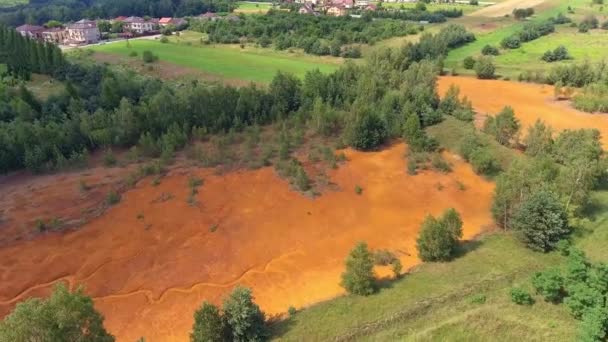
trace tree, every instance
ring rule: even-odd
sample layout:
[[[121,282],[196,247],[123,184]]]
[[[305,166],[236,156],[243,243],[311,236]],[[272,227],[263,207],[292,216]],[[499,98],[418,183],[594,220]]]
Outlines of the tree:
[[[475,64],[475,70],[476,74],[479,79],[493,79],[495,76],[495,67],[490,57],[485,57],[485,56],[478,59]]]
[[[458,239],[462,237],[462,222],[458,213],[453,209],[448,209],[439,220],[430,215],[427,216],[423,222],[421,228],[417,241],[417,245],[419,256],[422,261],[445,261],[450,260],[453,256],[458,243]]]
[[[537,251],[546,252],[554,249],[559,241],[567,236],[570,232],[567,215],[557,196],[551,192],[546,190],[542,190],[537,192],[532,193],[528,199],[524,201],[513,217],[513,228],[520,232],[522,240],[532,249]]]
[[[491,45],[487,44],[482,49],[482,51],[481,51],[484,56],[486,56],[490,55],[495,56],[499,55],[499,49]]]
[[[50,297],[46,299],[32,298],[18,304],[12,312],[0,324],[0,341],[24,342],[29,341],[75,341],[108,342],[114,341],[114,337],[107,332],[103,326],[103,316],[95,310],[92,299],[84,294],[82,287],[71,293],[64,284],[60,283],[55,288]]]
[[[146,63],[152,63],[157,61],[158,60],[158,56],[154,55],[151,51],[147,50],[144,50],[142,54],[142,58],[145,64]]]
[[[484,131],[492,136],[502,145],[508,146],[512,141],[516,140],[520,127],[520,122],[515,116],[513,109],[508,106],[502,109],[495,117],[489,116],[484,123]]]
[[[476,64],[476,60],[472,57],[470,56],[468,56],[464,58],[463,63],[463,67],[468,70],[470,70],[474,68]]]
[[[268,336],[268,332],[264,320],[264,315],[257,304],[253,300],[252,294],[250,289],[239,286],[235,288],[227,299],[223,302],[223,309],[225,320],[230,329],[231,335],[230,340],[237,342],[264,341]]]
[[[378,115],[370,113],[364,113],[355,123],[352,134],[351,145],[355,148],[361,150],[372,150],[384,143],[387,137],[387,130],[384,122]]]
[[[552,128],[548,126],[541,120],[537,120],[534,125],[529,127],[527,136],[524,140],[524,144],[526,147],[525,153],[530,156],[535,157],[543,155],[547,156],[551,154],[552,150],[553,142],[553,133]]]
[[[216,306],[205,301],[199,309],[195,312],[193,330],[190,335],[190,342],[211,342],[224,341],[226,336],[225,324],[219,310]]]
[[[374,261],[366,243],[360,241],[351,251],[346,260],[346,269],[342,276],[341,286],[345,288],[349,293],[359,295],[370,295],[376,291],[376,287],[373,270]]]

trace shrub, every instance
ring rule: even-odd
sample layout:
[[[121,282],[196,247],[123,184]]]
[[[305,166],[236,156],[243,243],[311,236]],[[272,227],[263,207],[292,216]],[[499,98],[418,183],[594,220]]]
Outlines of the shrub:
[[[144,50],[142,54],[142,59],[144,63],[152,63],[157,61],[158,59],[158,57],[148,50]]]
[[[515,35],[510,36],[506,37],[501,41],[501,46],[506,49],[516,49],[520,47],[521,45],[521,41],[519,37]]]
[[[486,295],[482,294],[476,294],[471,297],[469,301],[473,304],[484,304],[486,301]]]
[[[370,295],[376,291],[376,285],[373,272],[373,268],[374,262],[371,254],[369,251],[366,243],[360,242],[353,249],[346,260],[346,269],[342,276],[341,286],[345,288],[349,293],[359,295]]]
[[[479,4],[478,0],[469,0],[469,5],[476,6],[480,5]]]
[[[566,237],[570,232],[568,225],[567,215],[557,196],[553,193],[545,190],[541,190],[533,193],[526,199],[515,213],[513,220],[513,228],[520,232],[522,240],[532,249],[537,251],[546,252],[554,249],[559,241]]]
[[[104,166],[109,167],[115,166],[117,163],[117,161],[111,149],[107,149],[104,153],[103,158],[103,162]]]
[[[569,54],[567,50],[564,46],[560,46],[553,50],[554,51],[549,50],[545,52],[541,58],[543,61],[548,62],[552,62],[564,60],[570,58]]]
[[[355,148],[361,150],[371,150],[376,148],[384,143],[387,137],[387,130],[384,122],[378,115],[369,113],[359,118],[355,124],[351,140],[351,145]]]
[[[603,22],[601,26],[601,29],[606,30],[608,30],[608,20],[604,22]]]
[[[557,303],[563,298],[564,292],[563,285],[564,287],[564,280],[560,273],[558,269],[550,269],[543,272],[536,272],[532,278],[532,284],[536,291],[536,293],[542,295],[546,301]]]
[[[386,266],[393,263],[396,258],[394,254],[388,250],[384,249],[382,250],[378,250],[373,253],[374,263],[376,265],[382,266]]]
[[[470,154],[469,161],[473,169],[476,173],[481,174],[490,175],[496,173],[500,168],[498,162],[492,154],[485,148],[477,148]]]
[[[532,16],[534,13],[534,9],[532,8],[515,8],[512,13],[515,18],[519,20]]]
[[[169,41],[167,37],[166,36],[162,36],[164,37],[161,37],[160,42],[164,44],[168,43]]]
[[[361,195],[363,191],[363,189],[358,185],[356,185],[355,188],[355,193],[359,195]]]
[[[297,309],[293,306],[290,306],[288,309],[288,313],[290,317],[296,316],[294,315],[297,313]]]
[[[492,135],[498,143],[505,146],[509,146],[512,142],[516,142],[520,127],[520,122],[515,116],[512,108],[508,106],[502,109],[500,113],[493,117],[491,116],[486,119],[483,129],[485,133]]]
[[[588,15],[580,22],[579,26],[582,25],[583,25],[589,28],[590,29],[594,29],[598,28],[599,24],[599,22],[597,18],[593,15]]]
[[[464,58],[463,63],[463,67],[468,70],[474,69],[476,62],[474,58],[470,56],[468,56]]]
[[[432,216],[427,216],[422,224],[421,229],[416,242],[419,256],[422,261],[445,261],[450,260],[453,256],[458,243],[458,239],[462,237],[462,222],[457,212],[452,209],[448,209],[441,218],[437,219]]]
[[[515,304],[522,305],[532,305],[534,301],[533,300],[530,294],[524,290],[520,288],[512,288],[510,292],[511,298],[511,299]]]
[[[452,171],[451,165],[438,153],[436,153],[431,156],[431,166],[436,170],[442,172],[447,173]]]
[[[475,70],[476,74],[479,79],[493,79],[495,76],[495,67],[493,63],[491,58],[487,57],[480,57],[475,64]]]
[[[402,265],[399,259],[395,259],[391,264],[391,269],[395,277],[398,278],[401,276],[402,269]]]
[[[116,191],[112,190],[108,192],[108,193],[106,196],[106,204],[109,205],[114,205],[120,202],[121,196]]]
[[[488,55],[496,56],[499,55],[499,51],[498,48],[495,47],[490,45],[485,45],[482,49],[482,54],[487,56]]]
[[[138,55],[137,51],[134,51],[134,50],[130,52],[129,55],[131,57],[137,57]]]

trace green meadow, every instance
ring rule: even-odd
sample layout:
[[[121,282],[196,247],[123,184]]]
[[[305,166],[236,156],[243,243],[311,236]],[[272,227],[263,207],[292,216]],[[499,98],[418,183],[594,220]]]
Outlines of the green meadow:
[[[288,72],[301,77],[308,71],[316,68],[323,72],[330,72],[336,69],[342,60],[335,58],[310,56],[298,53],[281,52],[268,49],[249,47],[241,48],[237,45],[204,45],[190,42],[186,44],[164,43],[154,40],[131,40],[128,44],[123,41],[90,47],[94,51],[123,56],[129,56],[133,51],[137,52],[137,57],[132,58],[140,58],[144,51],[148,50],[157,55],[160,61],[174,64],[178,66],[196,69],[208,74],[225,78],[264,83],[269,83],[278,71]]]

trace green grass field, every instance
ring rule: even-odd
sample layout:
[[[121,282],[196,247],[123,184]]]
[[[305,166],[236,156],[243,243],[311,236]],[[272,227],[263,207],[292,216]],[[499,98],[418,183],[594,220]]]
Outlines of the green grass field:
[[[268,2],[254,2],[240,1],[236,3],[238,7],[235,11],[235,13],[256,14],[258,13],[263,14],[267,12],[268,10],[272,8],[272,3]]]
[[[112,54],[127,56],[133,51],[137,52],[140,57],[145,50],[151,51],[158,56],[160,61],[174,64],[179,66],[197,69],[205,73],[225,78],[264,83],[269,83],[278,71],[288,72],[301,77],[309,70],[317,68],[323,72],[330,72],[336,69],[341,62],[341,59],[324,57],[317,57],[298,53],[280,52],[268,49],[249,47],[242,49],[237,45],[200,45],[200,43],[183,44],[169,43],[164,44],[153,40],[131,40],[128,47],[126,42],[119,42],[91,47],[90,50]]]
[[[470,13],[480,9],[485,6],[474,6],[467,4],[463,4],[455,3],[457,4],[443,3],[431,3],[426,5],[427,11],[443,10],[460,9],[465,13]],[[384,2],[381,6],[385,8],[400,9],[412,9],[416,7],[416,3],[410,3],[388,2]]]
[[[346,296],[314,305],[297,313],[293,318],[273,324],[273,339],[284,341],[457,341],[575,341],[578,323],[568,312],[564,305],[547,304],[539,295],[534,295],[535,304],[531,306],[520,306],[511,302],[510,289],[515,286],[524,288],[533,293],[530,281],[532,274],[550,267],[565,265],[565,258],[556,252],[546,254],[534,252],[524,246],[510,232],[497,232],[484,235],[477,240],[464,242],[459,258],[447,263],[425,263],[405,275],[401,279],[385,285],[378,293],[368,297]],[[605,247],[608,240],[608,191],[603,190],[592,193],[592,205],[584,220],[575,223],[575,244],[582,249],[595,261],[608,261],[608,251]],[[470,129],[464,124],[454,119],[449,119],[431,128],[428,132],[439,139],[441,145],[454,144]],[[501,161],[511,160],[521,155],[512,150],[495,150]]]
[[[501,55],[495,58],[495,63],[497,67],[497,73],[502,76],[515,77],[525,70],[545,70],[555,65],[539,60],[543,53],[560,45],[567,47],[574,59],[563,63],[583,60],[598,61],[605,57],[604,51],[608,32],[599,30],[584,34],[578,33],[576,29],[570,28],[567,24],[556,26],[556,32],[524,44],[519,49],[509,50],[501,50]],[[516,22],[511,19],[503,19],[513,23],[489,32],[476,32],[477,41],[451,51],[445,61],[446,68],[451,69],[455,68],[460,73],[473,75],[473,71],[463,70],[462,61],[467,56],[481,56],[481,49],[487,44],[499,47],[502,39],[513,34],[523,27],[524,22]],[[560,12],[567,15],[577,22],[587,14],[596,14],[602,23],[605,19],[598,5],[592,5],[586,0],[575,0],[566,2],[554,0],[549,0],[549,5],[545,10],[537,14],[533,20],[542,20],[556,15]],[[567,14],[568,6],[574,7],[575,14]],[[466,25],[466,17],[461,21]]]

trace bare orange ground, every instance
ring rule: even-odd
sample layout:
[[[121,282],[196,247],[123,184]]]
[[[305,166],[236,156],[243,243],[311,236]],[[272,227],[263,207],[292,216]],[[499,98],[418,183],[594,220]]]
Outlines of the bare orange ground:
[[[377,153],[346,151],[349,161],[329,175],[341,190],[329,192],[313,200],[289,189],[287,182],[278,178],[272,168],[235,172],[220,176],[207,169],[194,170],[205,181],[198,195],[199,207],[192,207],[187,204],[189,170],[178,169],[171,172],[158,187],[151,186],[149,180],[140,182],[136,188],[124,194],[121,203],[77,231],[62,235],[47,236],[0,249],[0,317],[8,312],[19,300],[48,293],[53,282],[64,280],[72,284],[85,284],[88,294],[94,297],[96,306],[106,317],[106,327],[121,341],[134,341],[142,335],[151,341],[186,341],[191,328],[193,313],[204,299],[217,303],[236,283],[251,287],[262,309],[271,314],[283,312],[291,305],[299,307],[343,294],[339,281],[346,255],[357,241],[366,240],[372,248],[386,248],[397,252],[406,268],[417,263],[415,241],[419,225],[427,213],[437,215],[450,206],[456,208],[463,216],[465,238],[471,238],[491,223],[490,206],[493,184],[475,175],[469,166],[451,154],[446,156],[453,165],[453,173],[445,174],[429,171],[411,177],[405,173],[404,144],[399,144]],[[174,197],[167,201],[158,201],[163,193],[171,193]],[[354,194],[356,184],[365,189],[361,195]],[[216,224],[218,229],[212,233],[208,227]],[[460,190],[457,182],[464,183],[466,190]]]
[[[447,76],[439,78],[438,85],[438,90],[441,95],[445,94],[450,85],[455,84],[460,88],[460,94],[468,97],[477,111],[486,114],[496,114],[505,106],[509,105],[514,109],[516,117],[521,121],[523,135],[525,135],[528,127],[534,124],[537,119],[541,119],[556,131],[568,129],[594,128],[600,131],[604,148],[608,147],[608,115],[586,113],[573,108],[565,101],[554,101],[553,96],[553,86],[497,80],[480,80],[469,77],[461,77]]]

